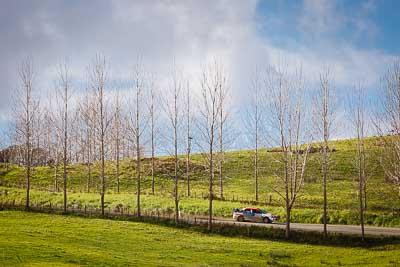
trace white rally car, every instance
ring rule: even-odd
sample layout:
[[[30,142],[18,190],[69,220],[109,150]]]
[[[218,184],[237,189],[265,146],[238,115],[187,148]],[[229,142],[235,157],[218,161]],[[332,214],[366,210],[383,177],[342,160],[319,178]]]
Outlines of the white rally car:
[[[236,209],[234,209],[233,215],[233,219],[238,221],[241,222],[245,221],[256,222],[272,223],[276,220],[276,216],[272,215],[272,214],[258,208],[243,208],[242,210]]]

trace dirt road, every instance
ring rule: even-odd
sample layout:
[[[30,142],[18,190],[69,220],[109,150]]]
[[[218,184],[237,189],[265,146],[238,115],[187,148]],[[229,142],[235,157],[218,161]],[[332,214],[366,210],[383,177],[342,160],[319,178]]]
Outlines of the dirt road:
[[[400,228],[390,227],[385,227],[365,226],[365,235],[370,236],[391,236],[400,237]],[[277,223],[267,224],[263,223],[241,222],[236,222],[231,219],[219,218],[215,218],[214,223],[220,223],[227,224],[244,226],[245,225],[249,226],[268,227],[274,228],[285,229],[285,223]],[[361,235],[361,227],[356,225],[331,225],[330,223],[327,227],[328,232],[333,233],[347,234],[356,235]],[[323,224],[311,224],[295,223],[291,223],[291,230],[311,231],[318,232],[323,232]],[[201,218],[200,220],[206,221],[205,219]]]

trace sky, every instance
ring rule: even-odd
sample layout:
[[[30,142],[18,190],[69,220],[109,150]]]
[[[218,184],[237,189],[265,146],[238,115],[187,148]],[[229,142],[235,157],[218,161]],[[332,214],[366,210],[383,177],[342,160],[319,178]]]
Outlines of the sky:
[[[82,83],[86,69],[98,52],[107,58],[112,78],[119,81],[130,78],[139,57],[147,69],[157,74],[160,81],[166,78],[173,62],[191,79],[193,90],[197,89],[201,67],[214,58],[220,59],[225,65],[236,107],[245,105],[252,76],[256,67],[277,64],[283,60],[289,65],[302,65],[306,78],[312,86],[318,84],[319,74],[323,66],[329,66],[340,97],[360,83],[368,90],[370,98],[379,98],[379,79],[400,56],[400,35],[397,31],[400,27],[400,1],[392,0],[338,1],[318,0],[288,1],[281,0],[271,1],[210,0],[200,1],[154,1],[52,0],[32,1],[12,0],[0,2],[0,130],[4,132],[11,118],[13,92],[20,85],[17,74],[18,65],[28,57],[33,60],[35,75],[34,85],[39,97],[44,99],[49,91],[53,90],[55,75],[58,64],[67,58],[77,87]],[[348,137],[349,133],[345,132],[336,137]]]

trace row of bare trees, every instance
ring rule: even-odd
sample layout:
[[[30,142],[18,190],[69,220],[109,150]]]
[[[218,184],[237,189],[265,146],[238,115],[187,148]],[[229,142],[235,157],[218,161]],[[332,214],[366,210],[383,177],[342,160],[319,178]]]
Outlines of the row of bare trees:
[[[329,182],[332,178],[332,148],[328,146],[332,136],[339,126],[337,119],[337,102],[335,95],[334,80],[327,66],[320,74],[320,82],[317,89],[306,88],[301,68],[290,71],[288,66],[268,67],[262,71],[258,68],[252,81],[250,107],[247,111],[244,122],[254,150],[254,168],[255,200],[259,198],[259,147],[280,147],[281,156],[278,160],[278,168],[273,172],[279,183],[273,190],[282,198],[286,211],[286,237],[290,236],[290,213],[301,191],[304,184],[309,155],[312,145],[321,155],[320,159],[323,207],[322,220],[325,238],[327,235]],[[400,69],[399,64],[395,64],[389,71],[382,81],[380,94],[386,97],[379,99],[380,103],[367,103],[365,90],[360,84],[353,89],[354,94],[348,96],[349,102],[346,107],[348,119],[351,124],[351,129],[344,129],[353,133],[356,140],[356,158],[354,166],[357,171],[360,222],[362,237],[364,239],[364,213],[367,208],[367,187],[370,165],[367,145],[365,141],[367,135],[371,133],[371,127],[377,130],[378,135],[384,140],[381,164],[385,172],[385,179],[398,188],[400,198],[399,168],[400,156],[400,144],[399,140],[400,132]],[[371,112],[373,105],[381,106],[383,110]]]
[[[194,115],[191,109],[202,109],[207,110],[208,106],[192,106],[189,81],[185,92],[183,75],[175,67],[171,74],[170,88],[158,89],[154,75],[148,75],[140,63],[132,73],[132,81],[128,89],[116,90],[111,88],[107,62],[103,56],[97,55],[88,69],[85,89],[74,88],[70,70],[67,62],[60,64],[55,81],[54,95],[50,95],[47,102],[40,105],[38,101],[40,94],[39,89],[34,87],[34,71],[31,59],[22,63],[19,72],[22,84],[16,95],[13,143],[17,145],[21,156],[20,164],[25,167],[27,197],[26,198],[26,209],[30,204],[29,197],[32,168],[37,165],[46,165],[54,168],[54,192],[62,188],[63,193],[64,210],[67,210],[68,180],[68,165],[72,163],[85,163],[87,171],[86,192],[93,191],[93,164],[99,164],[100,174],[100,185],[95,184],[100,193],[100,205],[103,214],[107,189],[106,160],[112,160],[115,165],[115,176],[117,192],[120,192],[120,182],[119,167],[121,159],[135,157],[136,186],[131,185],[137,196],[137,215],[141,216],[141,181],[142,177],[141,160],[145,155],[145,147],[150,140],[152,190],[155,194],[155,155],[164,149],[174,157],[174,188],[173,193],[175,201],[176,221],[179,221],[179,200],[178,183],[186,173],[187,195],[190,195],[190,158],[193,136]],[[225,116],[222,102],[217,102],[219,112],[214,114],[217,125],[212,131],[214,136],[219,126],[219,161],[221,196],[223,183],[223,128]],[[33,153],[36,146],[42,149],[45,159],[39,164],[33,162]],[[218,83],[216,88],[217,98],[224,99],[226,86],[218,81],[213,81]],[[186,150],[186,170],[180,161],[179,154]],[[166,131],[161,135],[159,130],[163,125],[172,131]],[[59,171],[62,167],[62,186]],[[157,143],[165,143],[156,150]],[[212,69],[205,75],[212,75]],[[169,143],[173,144],[173,150],[170,149]],[[198,145],[203,141],[197,140]],[[207,122],[203,127],[208,127]],[[211,160],[212,165],[216,164]]]
[[[39,91],[34,85],[34,72],[31,60],[24,61],[19,70],[21,84],[16,93],[14,115],[14,133],[11,138],[20,152],[20,163],[25,169],[26,191],[26,208],[29,208],[29,199],[32,168],[41,162],[33,157],[35,149],[40,151],[44,158],[41,163],[54,168],[54,190],[58,192],[60,185],[58,170],[62,167],[62,184],[65,212],[67,207],[68,181],[68,165],[72,163],[84,163],[86,167],[86,192],[93,191],[96,185],[100,195],[100,204],[103,215],[108,182],[106,171],[107,160],[114,163],[116,191],[120,193],[120,161],[124,158],[136,158],[134,171],[129,177],[136,176],[136,183],[128,179],[137,198],[137,215],[141,217],[141,183],[144,175],[141,164],[142,158],[149,154],[151,161],[151,191],[156,194],[156,169],[155,156],[165,151],[173,158],[174,170],[170,177],[174,182],[173,195],[175,203],[175,221],[179,221],[179,181],[186,180],[186,194],[190,197],[190,163],[193,147],[203,155],[209,184],[209,209],[208,228],[212,229],[213,200],[216,196],[215,177],[217,172],[220,198],[224,197],[224,153],[228,140],[231,106],[229,79],[222,63],[215,61],[203,68],[199,85],[192,86],[177,67],[173,66],[168,84],[161,88],[154,75],[146,71],[140,62],[134,70],[128,86],[119,88],[109,75],[109,67],[105,58],[98,54],[88,68],[86,85],[84,89],[76,87],[67,63],[59,65],[55,86],[55,102],[49,96],[47,102],[39,104]],[[313,142],[321,141],[321,170],[323,185],[323,216],[324,232],[327,236],[328,184],[330,172],[331,150],[328,145],[334,126],[335,108],[333,80],[328,69],[321,72],[319,89],[311,96],[301,68],[291,69],[282,65],[268,67],[262,71],[258,70],[251,84],[251,101],[245,125],[254,146],[254,183],[255,201],[259,200],[259,148],[263,146],[280,146],[281,152],[277,161],[274,176],[277,182],[273,190],[282,198],[286,212],[286,236],[290,235],[291,212],[304,185],[310,150]],[[373,123],[384,138],[386,153],[381,157],[387,180],[398,186],[400,196],[400,175],[399,171],[400,153],[400,69],[397,63],[388,73],[383,82],[382,116]],[[365,143],[367,118],[364,91],[359,87],[351,105],[352,120],[357,139],[357,163],[360,204],[360,221],[363,230],[363,213],[366,209],[367,162]],[[95,186],[92,168],[94,163],[99,164],[100,180]],[[181,162],[180,154],[186,154],[185,163]],[[200,94],[195,94],[197,86]]]

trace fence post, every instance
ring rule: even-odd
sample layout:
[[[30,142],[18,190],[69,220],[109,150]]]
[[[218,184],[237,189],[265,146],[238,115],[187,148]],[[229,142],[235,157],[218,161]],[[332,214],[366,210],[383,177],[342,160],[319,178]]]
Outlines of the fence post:
[[[272,202],[272,195],[270,193],[269,198],[269,204],[273,203]]]
[[[87,207],[85,203],[84,209],[84,213],[86,216],[87,212]]]

